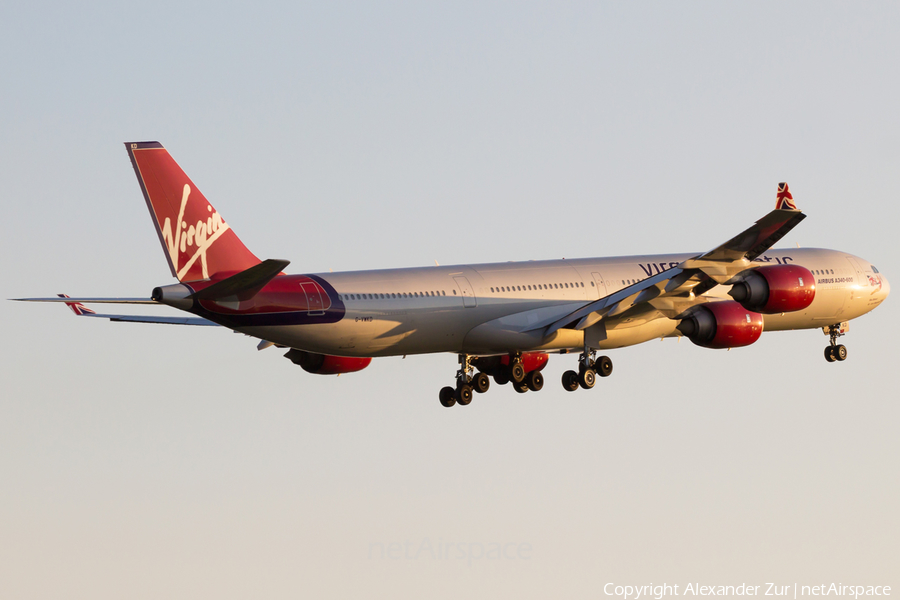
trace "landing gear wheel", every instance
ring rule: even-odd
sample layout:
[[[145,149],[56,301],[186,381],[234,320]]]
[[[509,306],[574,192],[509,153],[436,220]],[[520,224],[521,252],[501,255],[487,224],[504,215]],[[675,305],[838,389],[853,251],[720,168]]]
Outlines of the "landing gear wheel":
[[[506,385],[509,381],[509,377],[508,373],[506,369],[500,369],[495,373],[493,377],[495,382],[499,385]]]
[[[844,361],[847,357],[848,353],[847,348],[843,345],[838,345],[833,348],[833,355],[837,361]]]
[[[579,386],[579,377],[577,372],[569,370],[563,373],[562,380],[562,385],[566,391],[573,392],[577,390]]]
[[[516,392],[521,393],[525,393],[529,391],[529,386],[524,381],[519,383],[514,383],[513,386]]]
[[[824,354],[825,358],[828,362],[833,362],[837,359],[834,354],[834,346],[826,346],[824,350]]]
[[[602,377],[608,377],[612,373],[613,369],[613,364],[610,358],[606,356],[601,356],[596,359],[594,367],[596,371],[596,374]]]
[[[473,394],[473,388],[469,385],[465,384],[458,387],[455,393],[455,399],[461,406],[465,406],[471,403]]]
[[[456,392],[453,387],[446,386],[440,390],[439,396],[441,404],[445,407],[451,407],[456,404],[456,400],[455,396]]]
[[[542,389],[544,383],[544,379],[540,371],[535,370],[528,373],[525,379],[525,382],[528,388],[533,391],[538,391]]]
[[[526,374],[522,363],[518,362],[513,362],[509,367],[509,379],[515,383],[521,383],[525,377]]]
[[[578,384],[584,389],[591,389],[595,384],[596,380],[596,376],[595,372],[591,369],[584,369],[579,372],[578,378]]]
[[[488,376],[484,373],[478,373],[472,380],[472,386],[475,392],[480,393],[484,393],[489,390],[490,384],[490,380]]]

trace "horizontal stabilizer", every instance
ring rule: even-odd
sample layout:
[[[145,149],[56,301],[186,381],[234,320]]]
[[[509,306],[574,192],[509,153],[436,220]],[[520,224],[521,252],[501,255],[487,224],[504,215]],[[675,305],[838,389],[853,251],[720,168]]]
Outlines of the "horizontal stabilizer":
[[[207,287],[193,294],[192,297],[199,300],[212,300],[235,297],[240,301],[247,301],[257,294],[260,290],[280,273],[291,261],[276,259],[268,259],[250,268]]]
[[[104,298],[100,297],[78,298],[71,298],[64,296],[62,297],[30,298],[23,298],[11,299],[14,301],[37,302],[56,302],[69,304],[78,303],[90,304],[94,303],[109,304],[130,304],[153,305],[158,305],[161,303],[149,298]]]
[[[176,317],[154,316],[122,315],[104,314],[93,314],[85,316],[106,318],[113,322],[125,322],[180,325],[203,326],[219,326],[218,324],[203,318],[197,317]]]
[[[200,317],[180,317],[152,316],[109,314],[100,314],[84,306],[85,302],[116,304],[149,304],[158,305],[159,303],[153,300],[117,298],[72,298],[64,294],[58,294],[57,298],[36,298],[14,299],[20,301],[53,302],[61,302],[66,304],[76,316],[83,317],[105,318],[115,322],[129,322],[163,324],[189,325],[196,326],[218,326],[218,324]]]

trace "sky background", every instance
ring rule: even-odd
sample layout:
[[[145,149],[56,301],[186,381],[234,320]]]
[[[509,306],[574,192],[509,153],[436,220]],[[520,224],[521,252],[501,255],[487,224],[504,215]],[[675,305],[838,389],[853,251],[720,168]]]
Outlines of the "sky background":
[[[296,273],[445,264],[708,250],[772,209],[777,181],[787,181],[807,218],[781,245],[840,248],[871,261],[897,285],[900,151],[898,3],[525,3],[201,3],[151,3],[7,2],[0,5],[0,146],[2,298],[51,295],[142,296],[172,280],[122,141],[160,140],[253,252],[263,258],[287,258]],[[3,598],[498,598],[602,598],[604,584],[852,584],[900,586],[900,447],[897,381],[898,301],[894,298],[851,325],[846,363],[826,364],[821,330],[767,334],[753,346],[725,353],[668,340],[610,352],[616,371],[590,392],[565,393],[558,380],[574,359],[551,356],[543,392],[523,395],[499,385],[464,408],[443,409],[436,394],[458,367],[454,355],[376,359],[366,371],[337,378],[309,375],[271,349],[257,352],[254,340],[225,331],[75,319],[65,307],[8,303],[0,316],[0,593]],[[505,556],[475,556],[501,543]]]

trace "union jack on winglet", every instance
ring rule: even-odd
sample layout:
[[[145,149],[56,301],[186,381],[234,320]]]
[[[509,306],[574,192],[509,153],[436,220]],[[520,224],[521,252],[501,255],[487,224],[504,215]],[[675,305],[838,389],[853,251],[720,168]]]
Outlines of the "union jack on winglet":
[[[96,311],[88,308],[79,302],[66,302],[66,304],[77,316],[92,315],[96,315]],[[57,294],[58,297],[63,298],[70,298],[67,294]]]
[[[796,205],[794,204],[792,195],[786,182],[778,183],[778,190],[776,198],[776,209],[781,210],[798,210]]]

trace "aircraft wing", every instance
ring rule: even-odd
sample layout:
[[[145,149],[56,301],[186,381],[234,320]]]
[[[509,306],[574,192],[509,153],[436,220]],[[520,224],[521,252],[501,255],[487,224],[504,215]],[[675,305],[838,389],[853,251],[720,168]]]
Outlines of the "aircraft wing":
[[[78,316],[105,318],[115,322],[129,322],[203,326],[220,326],[214,322],[198,317],[121,315],[117,314],[100,314],[93,310],[86,307],[83,303],[89,303],[158,305],[159,303],[151,299],[129,298],[71,298],[64,294],[58,294],[57,297],[43,298],[24,298],[15,300],[20,301],[43,302],[63,302]]]
[[[669,318],[675,318],[693,305],[704,301],[700,296],[717,285],[728,282],[736,275],[752,267],[752,261],[772,246],[806,217],[800,210],[776,208],[744,231],[714,249],[687,260],[676,266],[583,306],[548,325],[537,324],[525,331],[544,329],[545,336],[564,328],[582,330],[604,319],[610,319],[628,311],[639,312],[654,310]]]

